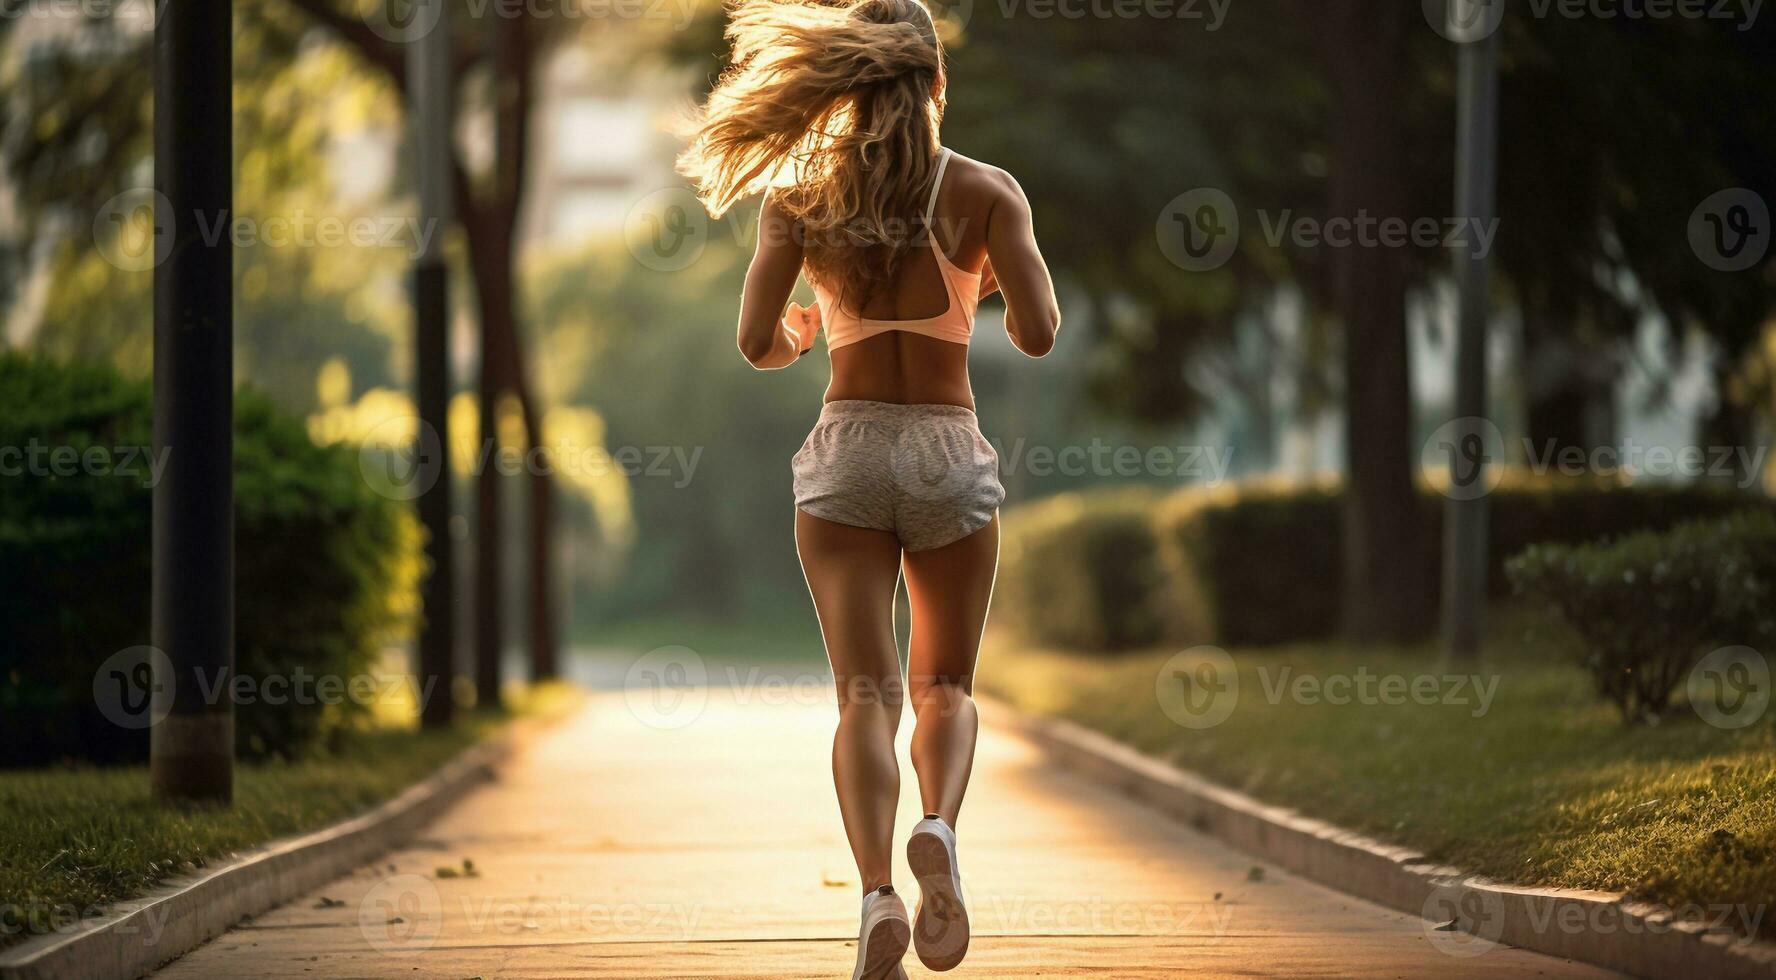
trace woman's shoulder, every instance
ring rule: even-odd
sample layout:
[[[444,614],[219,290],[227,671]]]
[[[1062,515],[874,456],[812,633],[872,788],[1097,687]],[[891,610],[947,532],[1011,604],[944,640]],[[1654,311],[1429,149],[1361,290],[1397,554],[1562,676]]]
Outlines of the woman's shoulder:
[[[963,155],[952,150],[950,162],[946,170],[946,182],[952,182],[955,191],[968,200],[989,205],[1008,199],[1022,201],[1024,197],[1022,190],[1015,178],[1003,168]]]

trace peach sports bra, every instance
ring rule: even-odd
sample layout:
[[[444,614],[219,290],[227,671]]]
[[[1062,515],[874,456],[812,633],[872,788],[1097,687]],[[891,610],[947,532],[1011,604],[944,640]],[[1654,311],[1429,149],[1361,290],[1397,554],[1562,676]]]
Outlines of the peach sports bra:
[[[843,311],[833,295],[818,285],[814,288],[830,350],[849,345],[888,331],[904,331],[964,345],[969,344],[979,299],[980,274],[963,271],[947,257],[932,231],[935,206],[951,150],[942,148],[924,217],[927,241],[935,257],[949,304],[943,313],[927,318],[900,320],[866,318]]]

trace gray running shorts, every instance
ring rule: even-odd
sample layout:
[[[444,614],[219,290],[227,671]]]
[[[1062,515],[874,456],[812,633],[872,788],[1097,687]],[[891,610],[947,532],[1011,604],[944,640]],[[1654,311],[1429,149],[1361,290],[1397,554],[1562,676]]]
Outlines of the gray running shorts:
[[[1004,498],[996,453],[979,430],[975,414],[965,407],[936,404],[907,405],[859,400],[826,402],[818,421],[792,462],[795,506],[809,515],[838,523],[895,533],[907,551],[924,551],[952,543],[988,525]]]

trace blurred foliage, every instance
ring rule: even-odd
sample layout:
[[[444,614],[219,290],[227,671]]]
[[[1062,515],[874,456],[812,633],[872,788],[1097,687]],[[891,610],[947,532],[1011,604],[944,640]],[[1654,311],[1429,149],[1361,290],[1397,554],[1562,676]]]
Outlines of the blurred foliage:
[[[996,622],[1011,623],[1020,635],[1071,648],[1098,650],[1119,650],[1153,644],[1166,635],[1164,618],[1185,598],[1164,589],[1150,517],[1156,494],[1148,489],[1094,494],[1060,494],[1019,508],[1006,516],[1001,549],[1002,568],[995,582],[993,599]]]
[[[782,372],[756,372],[734,350],[733,304],[740,291],[746,257],[718,227],[703,255],[685,270],[668,273],[645,269],[618,243],[603,243],[534,263],[529,271],[530,316],[536,326],[540,386],[549,399],[592,406],[603,421],[607,451],[631,453],[629,484],[636,545],[625,576],[601,596],[593,614],[642,614],[660,608],[694,608],[716,616],[777,605],[801,579],[793,550],[783,545],[793,537],[788,464],[818,412],[825,376],[815,355]]]
[[[1575,631],[1581,641],[1578,652],[1602,696],[1617,707],[1626,721],[1657,723],[1676,689],[1702,657],[1715,649],[1740,645],[1766,651],[1776,647],[1776,513],[1766,508],[1719,518],[1685,523],[1664,532],[1638,532],[1605,542],[1576,546],[1544,545],[1531,547],[1508,564],[1509,577],[1519,592],[1538,599]]]
[[[0,355],[0,445],[78,454],[80,465],[56,471],[53,457],[8,459],[0,495],[0,620],[10,624],[0,642],[0,765],[38,765],[69,757],[112,763],[146,757],[146,732],[120,729],[104,719],[92,697],[94,673],[106,658],[125,648],[149,643],[151,488],[159,470],[150,466],[152,411],[149,386],[96,366],[70,366],[8,352]],[[386,645],[403,637],[415,615],[421,565],[419,527],[406,509],[370,490],[353,451],[315,446],[298,421],[281,413],[262,395],[243,389],[235,400],[235,674],[256,679],[331,676],[347,679],[369,675]],[[291,697],[281,704],[262,699],[236,707],[237,751],[245,758],[298,756],[366,718],[370,706],[348,699],[333,705]]]
[[[1287,0],[1258,0],[1233,6],[1217,31],[1191,19],[994,17],[995,8],[977,5],[953,48],[948,142],[1014,172],[1031,198],[1046,253],[1098,316],[1100,396],[1137,416],[1172,417],[1201,408],[1203,392],[1185,374],[1192,357],[1232,343],[1239,314],[1259,308],[1275,289],[1296,286],[1310,299],[1309,325],[1317,329],[1326,304],[1325,250],[1266,243],[1259,211],[1324,220],[1335,122],[1313,9]],[[1506,16],[1502,37],[1497,256],[1503,297],[1522,305],[1534,329],[1607,340],[1625,338],[1647,311],[1706,330],[1731,354],[1743,349],[1772,307],[1774,262],[1745,275],[1714,272],[1691,254],[1686,229],[1693,208],[1717,189],[1742,185],[1776,201],[1776,108],[1760,95],[1776,85],[1776,51],[1763,24],[1746,32],[1709,20]],[[1376,18],[1409,20],[1405,53],[1413,76],[1397,118],[1410,184],[1399,191],[1409,217],[1448,215],[1453,195],[1454,49],[1425,25],[1420,5],[1362,0]],[[1158,252],[1154,225],[1173,196],[1196,187],[1218,187],[1235,199],[1242,220],[1241,245],[1227,266],[1205,273],[1182,273]],[[1449,268],[1445,249],[1413,249],[1408,255],[1420,286]],[[1338,384],[1324,359],[1303,364],[1308,388]]]
[[[403,278],[412,247],[411,228],[380,199],[346,199],[329,177],[332,152],[356,139],[399,123],[399,105],[390,86],[364,69],[337,44],[301,42],[307,24],[283,4],[259,2],[237,9],[234,48],[235,213],[229,217],[255,244],[236,250],[236,370],[291,411],[312,409],[316,374],[327,360],[339,356],[365,384],[385,383],[406,365],[391,361],[407,317]],[[10,252],[15,276],[36,266],[48,282],[33,347],[60,358],[109,362],[129,375],[149,372],[152,346],[152,271],[120,267],[105,256],[113,230],[104,224],[113,197],[152,185],[150,34],[123,6],[118,14],[69,23],[79,29],[0,48],[6,130],[0,145],[18,209],[17,237],[0,248]]]
[[[1160,641],[1249,645],[1325,639],[1335,631],[1343,564],[1338,523],[1344,496],[1340,483],[1260,479],[1176,491],[1164,496],[1105,490],[1066,494],[1006,512],[998,620],[1030,642],[1084,650],[1112,650]],[[1531,544],[1587,542],[1644,529],[1661,530],[1687,519],[1722,516],[1748,506],[1773,507],[1761,498],[1715,486],[1543,478],[1512,470],[1490,497],[1489,591],[1496,598],[1510,594],[1505,561]],[[1434,607],[1438,599],[1441,554],[1431,549],[1398,558],[1412,564],[1424,592],[1413,601]],[[1431,489],[1420,488],[1421,517],[1435,533],[1445,512],[1445,497]]]

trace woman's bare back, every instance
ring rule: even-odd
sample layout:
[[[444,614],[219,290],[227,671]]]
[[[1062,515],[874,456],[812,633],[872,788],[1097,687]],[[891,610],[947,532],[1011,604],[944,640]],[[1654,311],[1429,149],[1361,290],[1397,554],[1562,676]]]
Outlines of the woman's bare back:
[[[857,399],[905,404],[950,404],[974,408],[967,370],[967,345],[893,329],[832,351],[832,378],[825,401]],[[987,229],[995,206],[1004,193],[998,170],[957,154],[948,168],[937,198],[934,225],[937,245],[959,269],[978,274],[987,263]],[[949,300],[934,256],[925,248],[914,249],[902,264],[896,285],[872,298],[860,311],[865,318],[905,320],[931,317],[944,312]]]

